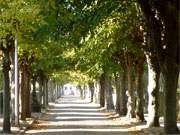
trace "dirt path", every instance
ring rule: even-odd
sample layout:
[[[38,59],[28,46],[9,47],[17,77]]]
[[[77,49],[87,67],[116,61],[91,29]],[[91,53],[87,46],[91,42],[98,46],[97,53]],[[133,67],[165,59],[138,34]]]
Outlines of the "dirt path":
[[[114,116],[110,113],[107,113],[103,112],[101,108],[96,104],[90,103],[87,101],[83,100],[79,100],[79,97],[66,96],[66,97],[61,98],[55,103],[51,103],[50,109],[45,113],[41,115],[41,117],[33,123],[31,127],[26,131],[26,134],[48,135],[130,135],[130,131],[129,133],[128,130],[127,126],[123,125],[121,125],[118,121],[113,119]]]

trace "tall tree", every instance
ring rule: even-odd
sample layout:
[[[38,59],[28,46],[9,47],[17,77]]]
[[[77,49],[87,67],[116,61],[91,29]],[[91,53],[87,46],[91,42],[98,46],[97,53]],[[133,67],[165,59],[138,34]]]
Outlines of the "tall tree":
[[[3,74],[4,82],[3,87],[4,91],[3,98],[3,105],[4,103],[3,108],[3,133],[9,133],[11,132],[10,115],[10,78],[9,74],[11,61],[10,63],[10,54],[12,47],[13,45],[14,47],[14,40],[12,36],[12,34],[8,34],[10,35],[7,35],[5,41],[4,39],[4,43],[1,39],[1,46],[0,46],[3,53],[4,54],[3,59]]]
[[[145,120],[144,115],[144,101],[145,101],[144,97],[144,93],[143,82],[142,83],[144,68],[145,56],[140,56],[138,60],[136,60],[135,64],[136,78],[135,76],[136,86],[137,97],[136,100],[136,109],[135,114],[136,112],[136,117],[137,121],[143,121]]]
[[[101,107],[105,107],[105,81],[103,75],[103,73],[100,77],[100,105]]]
[[[128,99],[127,104],[127,116],[126,114],[127,118],[128,118],[130,119],[135,117],[135,90],[133,88],[133,71],[134,73],[133,68],[133,66],[134,62],[132,54],[127,54],[127,72],[128,88],[127,95]]]
[[[94,90],[95,92],[94,88],[95,90],[94,86],[94,82],[89,82],[88,86],[89,84],[89,88],[91,93],[91,102],[93,102],[94,98],[93,100],[94,96]]]
[[[127,75],[126,70],[125,68],[121,75],[120,82],[120,90],[121,88],[120,92],[121,90],[120,94],[121,98],[120,99],[120,114],[121,116],[125,116],[127,113],[127,109],[126,102],[127,104],[126,97],[127,97],[126,93],[127,87],[126,88],[127,82]]]
[[[153,51],[157,52],[157,56],[160,66],[164,82],[163,84],[163,88],[165,93],[165,113],[164,117],[165,121],[165,132],[171,134],[179,132],[177,127],[176,114],[176,100],[177,82],[179,74],[180,57],[179,53],[180,49],[179,36],[178,38],[179,32],[178,34],[179,26],[179,21],[178,17],[179,13],[179,5],[178,1],[167,1],[169,0],[163,1],[152,1],[138,0],[139,5],[140,4],[146,24],[148,29],[148,33],[151,39],[152,39],[151,44]],[[169,79],[172,78],[174,79]]]
[[[112,92],[112,85],[111,80],[107,73],[104,73],[103,76],[105,80],[105,92],[106,102],[106,106],[107,110],[114,110],[114,106],[112,94],[113,90]]]
[[[120,77],[116,75],[115,78],[116,94],[116,113],[120,114],[120,107],[121,109],[120,103],[121,95],[120,82]]]
[[[21,58],[20,57],[21,78],[22,82],[21,80],[21,119],[23,120],[27,119],[26,118],[31,116],[30,105],[30,59],[28,58],[29,53],[26,51],[24,51]]]

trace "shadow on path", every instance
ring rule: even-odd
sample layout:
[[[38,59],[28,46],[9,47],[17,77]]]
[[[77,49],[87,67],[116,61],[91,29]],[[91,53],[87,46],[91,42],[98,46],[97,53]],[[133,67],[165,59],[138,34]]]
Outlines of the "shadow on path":
[[[86,100],[82,100],[81,101],[79,97],[68,96],[64,96],[58,100],[54,103],[50,103],[50,109],[46,112],[37,120],[32,124],[26,132],[26,134],[48,135],[130,135],[126,126],[120,125],[117,121],[113,120],[113,116],[111,113],[107,113],[103,112],[103,109],[97,104],[90,103],[90,102]]]

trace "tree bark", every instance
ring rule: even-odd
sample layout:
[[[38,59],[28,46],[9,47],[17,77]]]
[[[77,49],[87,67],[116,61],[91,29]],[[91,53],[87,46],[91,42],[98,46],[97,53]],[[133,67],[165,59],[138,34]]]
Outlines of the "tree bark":
[[[26,72],[27,78],[27,90],[25,94],[26,100],[25,98],[26,112],[26,117],[29,118],[31,117],[31,102],[30,97],[31,99],[30,93],[31,89],[30,84],[31,79],[30,81],[30,72],[28,70],[28,66],[27,68],[27,72],[26,70],[27,74]]]
[[[105,81],[103,73],[100,78],[100,105],[101,107],[105,107]]]
[[[4,87],[3,103],[4,104],[3,107],[3,133],[10,133],[11,131],[10,116],[10,79],[9,75],[10,67],[10,62],[9,49],[5,48],[3,51],[4,55],[3,60],[3,73],[4,81],[4,85],[3,89]]]
[[[43,107],[44,98],[43,93],[44,95],[44,80],[43,71],[39,71],[38,77],[39,89],[39,97],[40,95],[39,100],[40,106]],[[53,95],[53,98],[55,98],[55,95]]]
[[[157,62],[157,58],[155,57],[151,57],[148,55],[146,55],[146,57],[148,65],[148,94],[149,98],[148,109],[148,119],[147,123],[148,127],[156,127],[160,126],[159,121],[159,81],[160,73],[159,64]]]
[[[116,113],[120,114],[120,110],[121,106],[120,107],[121,102],[120,104],[121,100],[120,102],[121,97],[121,93],[120,84],[120,76],[116,76],[115,78],[116,92]]]
[[[31,113],[30,106],[31,108],[30,99],[30,75],[29,70],[28,55],[26,51],[25,50],[22,57],[21,66],[21,119],[24,120],[28,117],[31,117]]]
[[[135,98],[133,86],[133,75],[132,77],[133,72],[132,68],[133,64],[132,58],[129,54],[127,60],[127,72],[128,88],[127,95],[128,99],[127,104],[127,112],[126,116],[129,120],[130,119],[135,117]]]
[[[89,85],[89,87],[91,94],[91,102],[93,102],[94,94],[94,84],[95,83],[91,82],[87,85]]]
[[[100,104],[100,83],[98,79],[97,81],[96,79],[95,84],[94,97],[95,103]]]
[[[135,66],[136,74],[136,89],[137,93],[136,106],[136,112],[135,110],[136,116],[136,120],[138,121],[142,121],[140,122],[144,121],[144,92],[142,80],[143,78],[144,67],[145,57],[140,57],[137,61]]]
[[[32,112],[40,112],[41,111],[40,108],[40,104],[39,104],[36,92],[36,79],[38,78],[34,77],[32,79],[33,90],[32,93],[32,102],[31,106],[32,110],[31,108]]]
[[[43,76],[42,81],[43,85],[42,86],[42,96],[43,104],[43,108],[47,107],[46,106],[46,81],[45,76]],[[56,100],[58,96],[58,84],[57,86],[56,95]]]
[[[41,79],[41,76],[39,79],[39,97],[40,95],[39,99],[41,107],[42,107],[42,102],[43,90],[43,83]]]
[[[86,97],[86,90],[87,88],[85,84],[83,86],[83,99],[87,98]]]
[[[83,93],[84,94],[82,87],[83,86],[78,85],[80,86],[77,88],[79,88],[80,94],[81,99],[85,98],[84,97]]]
[[[166,133],[178,133],[177,123],[176,121],[177,117],[176,110],[176,102],[177,85],[179,73],[179,69],[177,68],[173,68],[175,67],[171,65],[174,63],[167,63],[169,64],[165,66],[169,68],[169,69],[165,71],[164,70],[162,71],[163,81],[163,88],[165,92],[165,105],[166,103],[165,110],[165,129]]]
[[[164,29],[165,31],[164,36],[166,48],[165,46],[164,50],[160,57],[159,55],[161,69],[164,83],[163,82],[163,87],[165,94],[165,115],[164,113],[165,124],[164,128],[166,133],[171,134],[179,133],[179,130],[177,126],[176,102],[177,102],[176,96],[177,90],[178,79],[180,67],[180,48],[179,31],[180,27],[179,22],[179,1],[171,1],[165,0],[163,5],[160,5],[162,1],[159,4],[158,8],[164,23]]]
[[[45,105],[48,106],[49,99],[47,98],[49,97],[48,92],[48,79],[46,79],[45,86],[45,96],[46,100],[45,101]],[[59,98],[59,95],[58,96]]]
[[[24,67],[20,70],[22,70],[21,77],[21,120],[25,120],[26,118],[26,107],[25,102],[26,98],[25,100],[25,93],[27,89],[26,86],[25,82],[26,84],[25,78],[26,80],[25,73],[23,70],[25,70]]]
[[[111,81],[109,77],[106,73],[104,73],[105,85],[105,91],[106,95],[105,93],[106,101],[106,109],[109,110],[114,110],[114,107],[112,93],[112,86]]]
[[[178,107],[177,112],[177,120],[180,121],[180,93],[178,91],[178,95],[177,98],[178,96],[177,100],[178,98],[177,103],[177,109]],[[180,84],[179,83],[179,85],[180,85]]]
[[[160,64],[162,75],[164,79],[164,83],[165,101],[165,126],[164,128],[166,133],[170,134],[177,133],[179,132],[177,127],[176,114],[174,110],[175,110],[176,106],[176,100],[177,82],[176,80],[179,73],[180,57],[180,50],[179,29],[179,1],[160,0],[151,2],[143,0],[138,0],[139,3],[144,14],[147,26],[150,31],[150,35],[153,42],[152,47],[153,49],[151,53],[158,52],[156,55],[158,58]],[[169,77],[173,77],[173,79],[167,78]],[[158,13],[158,17],[156,17],[157,13]]]
[[[15,51],[14,47],[13,47],[10,53],[10,59],[12,66],[11,70],[10,71],[10,82],[11,88],[10,86],[11,91],[10,89],[11,93],[11,124],[15,124],[15,53],[14,49]]]
[[[126,96],[127,98],[126,91],[127,87],[126,89],[127,80],[126,82],[127,78],[127,73],[125,68],[124,71],[123,71],[121,76],[120,79],[120,114],[121,116],[125,116],[127,112],[127,99]]]

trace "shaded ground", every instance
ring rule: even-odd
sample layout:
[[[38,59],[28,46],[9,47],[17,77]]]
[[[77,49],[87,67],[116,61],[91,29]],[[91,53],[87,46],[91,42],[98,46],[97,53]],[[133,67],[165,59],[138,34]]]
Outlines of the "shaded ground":
[[[22,135],[27,126],[31,124],[33,121],[33,119],[31,118],[27,118],[26,121],[24,121],[20,120],[20,124],[21,125],[17,126],[13,124],[11,124],[11,134],[16,134],[14,135],[18,134],[21,134],[22,132]],[[2,133],[3,123],[3,115],[0,115],[0,135],[8,135],[10,134],[6,134]],[[38,114],[34,113],[33,112],[32,116],[36,116]]]
[[[119,120],[115,114],[111,112],[111,113],[106,112],[96,104],[90,103],[86,100],[80,100],[79,97],[65,96],[57,101],[56,103],[50,103],[50,107],[47,112],[43,113],[39,119],[35,120],[33,124],[27,129],[26,134],[48,135],[129,135],[133,134],[140,135],[145,133],[135,131],[137,130],[132,126]]]

